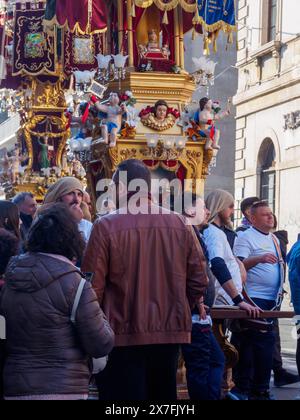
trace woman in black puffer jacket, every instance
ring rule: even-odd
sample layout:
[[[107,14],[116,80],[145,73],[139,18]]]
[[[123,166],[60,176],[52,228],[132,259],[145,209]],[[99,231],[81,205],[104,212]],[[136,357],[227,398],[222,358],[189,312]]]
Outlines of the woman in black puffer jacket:
[[[90,282],[85,282],[76,313],[76,324],[71,323],[71,314],[77,292],[83,276],[73,263],[82,256],[85,244],[76,224],[66,206],[62,204],[56,204],[41,212],[35,221],[29,233],[27,248],[29,253],[12,259],[5,275],[5,281],[0,298],[0,313],[6,318],[7,340],[7,356],[4,369],[4,394],[6,399],[87,399],[91,373],[91,357],[99,358],[107,355],[112,349],[114,342],[114,335],[100,307]]]
[[[11,257],[17,254],[19,247],[19,242],[18,238],[8,231],[0,227],[0,293],[4,282],[3,276],[6,270],[8,264]],[[4,399],[3,398],[3,369],[5,357],[5,321],[3,317],[0,317],[0,400]]]

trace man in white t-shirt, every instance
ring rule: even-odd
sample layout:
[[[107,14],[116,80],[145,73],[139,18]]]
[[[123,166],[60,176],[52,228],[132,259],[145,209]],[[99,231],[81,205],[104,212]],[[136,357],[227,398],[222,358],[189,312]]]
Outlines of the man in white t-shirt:
[[[247,272],[247,276],[246,289],[250,298],[255,304],[263,310],[272,310],[277,304],[279,295],[282,290],[282,277],[283,273],[282,266],[283,263],[280,250],[280,245],[278,240],[271,232],[274,226],[274,216],[272,211],[266,202],[261,201],[253,205],[251,209],[251,217],[252,227],[239,235],[235,243],[234,250],[235,255],[243,262]],[[274,334],[271,323],[268,331],[260,331],[251,328],[239,334],[240,347],[240,362],[239,366],[240,370],[238,377],[240,381],[237,385],[242,392],[250,393],[250,398],[257,399],[270,399],[269,390],[275,341]],[[253,367],[253,379],[252,384],[248,383],[251,376],[251,364]]]
[[[234,256],[226,236],[222,228],[230,224],[234,209],[234,198],[228,192],[221,190],[215,190],[209,194],[206,200],[206,208],[211,212],[210,225],[203,233],[203,237],[208,251],[212,271],[218,281],[216,285],[216,305],[236,305],[241,309],[246,310],[252,317],[257,317],[259,313],[257,309],[244,301],[242,294],[243,286],[242,275],[239,263]]]

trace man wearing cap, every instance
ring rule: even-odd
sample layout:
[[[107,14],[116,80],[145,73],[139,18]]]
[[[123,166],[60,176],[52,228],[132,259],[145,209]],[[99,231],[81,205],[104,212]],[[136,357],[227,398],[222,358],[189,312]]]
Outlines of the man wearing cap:
[[[44,205],[47,205],[60,202],[60,203],[64,203],[69,206],[75,219],[78,223],[79,229],[82,233],[86,242],[88,241],[91,233],[92,227],[92,223],[89,221],[84,219],[84,215],[81,207],[83,203],[83,196],[84,192],[83,187],[81,183],[77,178],[71,177],[64,177],[54,184],[49,188],[44,200]]]

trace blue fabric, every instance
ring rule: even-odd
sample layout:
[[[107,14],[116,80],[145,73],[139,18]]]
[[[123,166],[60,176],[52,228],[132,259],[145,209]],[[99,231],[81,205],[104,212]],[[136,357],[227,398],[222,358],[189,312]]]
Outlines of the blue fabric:
[[[107,122],[106,124],[108,128],[108,133],[110,134],[114,128],[118,128],[118,125],[112,122]]]
[[[209,326],[202,326],[199,324],[194,324],[192,331],[192,344],[181,345],[187,371],[187,381],[188,389],[191,400],[200,401],[215,400],[219,400],[221,396],[221,389],[225,365],[225,360],[224,355],[220,347]]]
[[[198,8],[200,17],[202,17],[206,25],[211,25],[215,24],[219,22],[224,22],[231,26],[235,26],[236,22],[235,15],[235,7],[234,0],[228,0],[224,3],[224,0],[198,0]],[[224,4],[226,5],[224,9]]]
[[[289,279],[291,287],[292,300],[296,314],[300,316],[300,241],[298,241],[292,248],[290,252],[287,256],[287,261],[289,269]]]

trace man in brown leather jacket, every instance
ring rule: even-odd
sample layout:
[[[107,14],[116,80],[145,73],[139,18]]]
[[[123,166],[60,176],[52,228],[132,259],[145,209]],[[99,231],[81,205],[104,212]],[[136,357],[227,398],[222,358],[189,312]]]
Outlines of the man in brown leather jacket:
[[[101,304],[116,335],[116,347],[109,357],[108,365],[102,375],[100,398],[111,400],[176,400],[176,378],[179,344],[190,343],[191,335],[191,309],[195,307],[204,294],[208,283],[205,258],[192,227],[187,225],[183,217],[174,213],[169,214],[153,204],[148,191],[151,191],[151,173],[144,164],[137,160],[129,160],[120,164],[113,178],[119,198],[125,198],[125,207],[118,205],[119,210],[102,218],[95,223],[82,266],[84,271],[93,273],[93,284]],[[139,191],[139,214],[121,214],[134,198],[127,188],[131,180],[143,179],[146,186]],[[127,185],[121,182],[121,172],[127,172]]]

